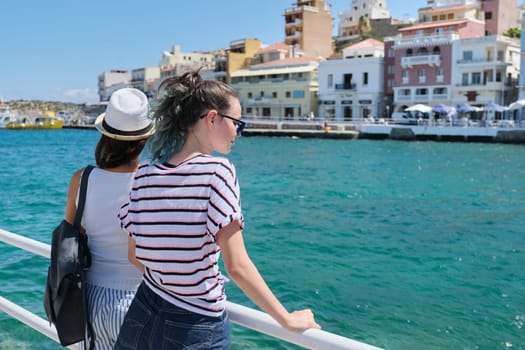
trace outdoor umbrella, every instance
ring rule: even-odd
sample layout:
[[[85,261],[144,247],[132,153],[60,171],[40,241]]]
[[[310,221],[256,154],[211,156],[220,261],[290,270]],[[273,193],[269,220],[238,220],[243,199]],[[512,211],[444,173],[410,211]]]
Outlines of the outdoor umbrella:
[[[433,106],[431,110],[435,113],[440,113],[447,114],[454,111],[455,109],[454,107],[442,104],[438,104],[438,105]]]
[[[482,110],[478,107],[473,106],[467,103],[464,103],[460,105],[456,109],[458,113],[474,112]]]
[[[508,109],[507,108],[507,107],[502,106],[494,103],[490,103],[486,105],[483,108],[484,112],[485,111],[502,112]]]
[[[510,104],[508,108],[508,109],[513,110],[522,110],[520,109],[525,108],[525,99],[521,99],[521,100],[516,101]]]
[[[414,105],[405,109],[405,111],[414,112],[429,113],[432,111],[432,107],[422,104],[417,104],[415,105]]]

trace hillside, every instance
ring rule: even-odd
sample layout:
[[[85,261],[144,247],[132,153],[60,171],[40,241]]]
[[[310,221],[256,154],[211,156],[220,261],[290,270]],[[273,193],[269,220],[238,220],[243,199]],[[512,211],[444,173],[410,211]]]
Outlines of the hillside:
[[[85,104],[78,104],[62,102],[51,101],[29,100],[15,100],[13,101],[5,101],[4,103],[8,105],[12,111],[16,111],[20,114],[25,114],[34,113],[46,110],[57,113],[59,111],[67,111],[75,113],[80,113],[84,111]]]

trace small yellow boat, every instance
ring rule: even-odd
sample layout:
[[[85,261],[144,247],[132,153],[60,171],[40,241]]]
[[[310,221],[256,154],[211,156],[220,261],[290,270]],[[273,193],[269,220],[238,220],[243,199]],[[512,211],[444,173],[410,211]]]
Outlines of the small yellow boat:
[[[8,129],[61,129],[64,125],[64,120],[55,116],[53,112],[46,111],[43,116],[31,117],[19,117],[16,121],[8,123],[4,126]]]

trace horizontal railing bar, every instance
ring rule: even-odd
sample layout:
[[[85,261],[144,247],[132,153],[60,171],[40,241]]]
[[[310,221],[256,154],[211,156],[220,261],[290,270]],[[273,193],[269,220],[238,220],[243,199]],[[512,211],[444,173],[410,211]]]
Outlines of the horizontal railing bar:
[[[349,350],[380,350],[380,348],[363,343],[331,333],[321,330],[309,329],[301,333],[293,332],[287,330],[281,326],[270,316],[266,313],[243,306],[235,303],[227,302],[227,308],[231,321],[235,323],[250,329],[254,329],[262,333],[311,349]]]
[[[2,241],[9,244],[49,259],[50,255],[51,249],[50,245],[44,243],[36,240],[32,239],[0,229],[0,241]]]
[[[237,304],[231,302],[227,302],[227,310],[231,321],[242,326],[306,348],[313,349],[348,350],[381,350],[380,348],[327,332],[322,330],[310,329],[300,333],[289,331],[282,327],[270,316],[266,313]],[[18,319],[58,342],[58,338],[54,326],[49,327],[49,322],[12,303],[6,299],[0,296],[0,308],[5,312]],[[4,242],[25,250],[49,259],[51,248],[48,244],[0,229],[0,241]]]
[[[29,311],[1,296],[0,297],[0,309],[9,315],[41,333],[46,336],[59,343],[59,339],[55,327],[46,320],[41,318]],[[74,349],[78,349],[77,345],[72,345],[67,348]]]

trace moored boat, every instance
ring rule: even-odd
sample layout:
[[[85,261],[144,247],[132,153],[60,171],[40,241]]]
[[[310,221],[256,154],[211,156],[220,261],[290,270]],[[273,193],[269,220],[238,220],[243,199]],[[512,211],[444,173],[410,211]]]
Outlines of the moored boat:
[[[64,125],[64,119],[55,116],[53,112],[46,111],[43,116],[29,117],[21,117],[14,121],[7,123],[5,127],[9,129],[61,129]]]
[[[6,124],[16,121],[16,117],[15,116],[12,112],[7,104],[1,103],[0,104],[0,128],[5,128]]]

